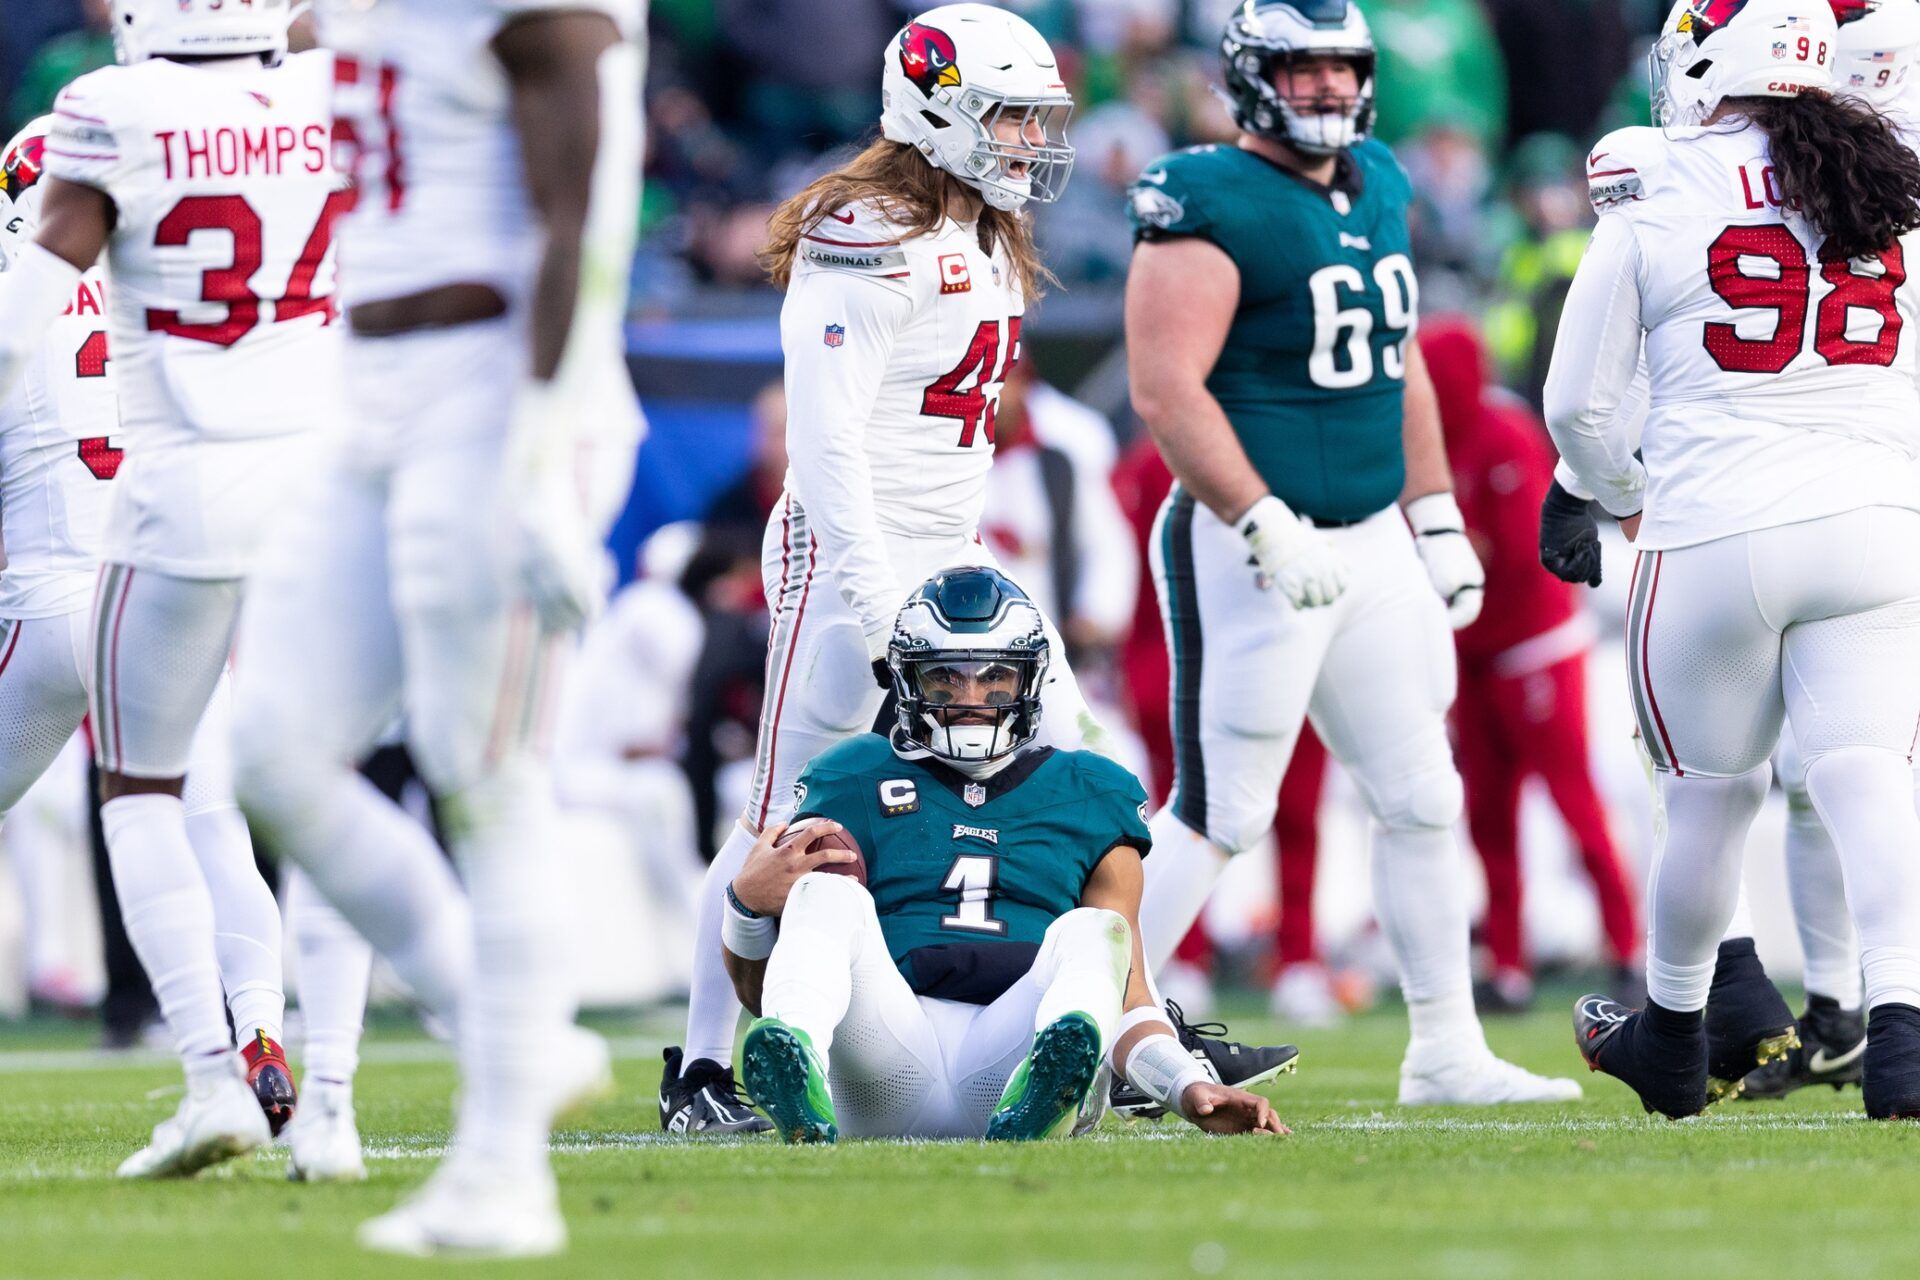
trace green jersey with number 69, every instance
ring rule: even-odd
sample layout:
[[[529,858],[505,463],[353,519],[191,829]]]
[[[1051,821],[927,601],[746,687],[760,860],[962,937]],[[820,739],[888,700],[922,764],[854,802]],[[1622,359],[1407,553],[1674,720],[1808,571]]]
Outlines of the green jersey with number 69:
[[[916,994],[980,1003],[990,1003],[1027,972],[1052,921],[1079,906],[1092,869],[1118,845],[1148,851],[1144,790],[1126,769],[1096,753],[1038,748],[1022,753],[993,777],[977,782],[935,759],[902,759],[883,736],[866,733],[827,750],[809,764],[796,786],[797,817],[822,816],[842,824],[864,853],[870,890],[891,956]]]
[[[1128,194],[1136,241],[1199,236],[1224,250],[1238,268],[1240,293],[1236,315],[1206,386],[1222,406],[1254,467],[1276,495],[1303,514],[1333,520],[1364,519],[1396,501],[1403,486],[1402,409],[1407,342],[1415,326],[1417,295],[1408,230],[1409,179],[1385,144],[1366,139],[1340,155],[1333,184],[1324,188],[1253,152],[1233,146],[1208,145],[1173,153],[1147,167]]]

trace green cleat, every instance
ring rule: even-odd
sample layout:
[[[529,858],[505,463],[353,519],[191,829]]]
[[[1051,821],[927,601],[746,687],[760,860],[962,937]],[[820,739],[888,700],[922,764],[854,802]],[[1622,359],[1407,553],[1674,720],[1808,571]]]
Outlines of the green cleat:
[[[763,1017],[751,1024],[744,1042],[743,1082],[750,1096],[768,1114],[784,1141],[791,1143],[835,1143],[838,1135],[836,1115],[827,1082],[826,1070],[806,1033],[775,1018]]]
[[[1010,1079],[988,1124],[986,1138],[999,1141],[1020,1141],[1044,1139],[1070,1131],[1078,1117],[1102,1062],[1101,1034],[1092,1018],[1085,1013],[1070,1011],[1038,1032],[1031,1051]]]

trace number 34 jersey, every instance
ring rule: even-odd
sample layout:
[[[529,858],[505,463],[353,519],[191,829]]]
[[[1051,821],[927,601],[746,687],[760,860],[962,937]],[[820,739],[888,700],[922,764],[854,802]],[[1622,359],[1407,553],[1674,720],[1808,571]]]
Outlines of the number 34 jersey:
[[[1186,237],[1208,240],[1234,260],[1239,280],[1239,305],[1206,387],[1220,403],[1255,469],[1274,493],[1303,515],[1358,520],[1394,504],[1404,485],[1402,410],[1407,344],[1414,331],[1418,297],[1408,229],[1409,180],[1388,147],[1368,139],[1341,155],[1331,187],[1321,187],[1244,148],[1210,145],[1173,153],[1149,165],[1129,191],[1129,212],[1137,239],[1150,242]]]
[[[330,414],[325,358],[331,351],[331,222],[345,201],[331,163],[330,54],[293,54],[270,68],[251,58],[191,65],[158,58],[89,72],[60,93],[46,150],[47,174],[104,191],[116,206],[116,225],[108,248],[111,352],[127,443],[142,453],[196,440],[267,437],[317,426]]]
[[[937,761],[902,759],[879,734],[862,734],[822,753],[810,763],[796,787],[797,814],[830,818],[844,826],[863,852],[879,922],[893,959],[916,993],[987,1004],[1029,968],[1052,921],[1079,906],[1090,874],[1106,854],[1122,844],[1145,854],[1152,846],[1144,815],[1145,795],[1138,781],[1121,766],[1091,752],[1033,748],[985,781],[975,782]]]
[[[1736,124],[1699,129],[1628,128],[1603,137],[1588,159],[1591,194],[1602,221],[1590,251],[1592,269],[1611,266],[1615,285],[1604,308],[1569,308],[1561,324],[1574,328],[1555,348],[1587,350],[1603,366],[1614,348],[1624,369],[1642,338],[1651,399],[1641,441],[1648,483],[1641,547],[1672,548],[1870,505],[1920,506],[1911,460],[1920,450],[1920,399],[1914,387],[1917,293],[1913,238],[1876,257],[1826,261],[1823,233],[1785,207],[1763,130]]]

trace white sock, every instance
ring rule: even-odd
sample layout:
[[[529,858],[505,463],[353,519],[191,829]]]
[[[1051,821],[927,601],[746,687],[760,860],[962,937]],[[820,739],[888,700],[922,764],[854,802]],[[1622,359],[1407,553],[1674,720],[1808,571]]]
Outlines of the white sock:
[[[1164,967],[1202,911],[1228,859],[1228,853],[1177,819],[1170,805],[1154,815],[1148,826],[1154,842],[1151,855],[1145,859],[1145,879],[1139,919],[1144,957],[1150,969]]]
[[[387,961],[425,1007],[449,1026],[457,1025],[459,1007],[473,970],[473,930],[467,895],[429,833],[357,772],[344,766],[318,764],[303,756],[256,767],[242,774],[255,784],[246,798],[256,821],[265,823],[277,850],[302,868],[325,897]]]
[[[804,1031],[823,1060],[829,1055],[835,1029],[846,1016],[851,998],[853,966],[863,945],[871,943],[857,887],[835,876],[817,875],[802,878],[789,895],[781,921],[780,936],[767,965],[762,992],[762,1013]]]
[[[1647,972],[1649,998],[1672,1012],[1693,1012],[1705,1009],[1719,943],[1735,913],[1740,893],[1745,842],[1750,824],[1764,802],[1771,769],[1764,763],[1754,771],[1728,778],[1662,773],[1659,780],[1667,819],[1666,834],[1650,870]]]
[[[1841,857],[1846,883],[1864,887],[1852,902],[1860,941],[1865,1005],[1870,1009],[1890,1002],[1920,1007],[1920,855],[1920,819],[1912,802],[1910,769],[1903,755],[1869,748],[1852,748],[1825,754],[1807,762],[1807,787]]]
[[[214,1065],[207,1061],[232,1050],[215,946],[213,903],[187,837],[184,809],[180,798],[162,794],[136,794],[114,798],[102,806],[101,815],[114,882],[127,933],[149,977],[157,1001],[189,1073],[211,1074]]]
[[[731,1064],[741,1007],[724,964],[721,928],[725,889],[743,866],[756,838],[737,822],[708,868],[700,890],[684,1049],[684,1062],[708,1059],[724,1067]]]
[[[455,854],[471,896],[475,966],[460,1033],[463,1064],[463,1094],[457,1141],[462,1151],[499,1167],[544,1169],[551,1112],[546,1066],[557,1040],[574,1016],[575,1002],[568,978],[568,894],[557,853],[558,821],[544,771],[530,759],[503,762],[490,777],[443,801]]]
[[[272,893],[259,872],[247,826],[236,806],[229,801],[186,810],[187,836],[213,902],[216,950],[222,982],[237,1033],[243,1044],[261,1032],[278,1044],[283,1038],[284,996],[281,917]]]
[[[1376,823],[1371,844],[1372,887],[1377,918],[1395,956],[1409,1016],[1410,1048],[1438,1042],[1484,1047],[1484,1040],[1473,1005],[1468,915],[1464,890],[1465,864],[1451,830],[1432,827],[1392,827]]]
[[[1755,932],[1749,896],[1743,874],[1738,877],[1738,890],[1735,900],[1733,914],[1723,934],[1723,940],[1751,940]]]
[[[1839,855],[1809,796],[1790,793],[1785,853],[1789,893],[1805,963],[1804,984],[1808,994],[1833,998],[1845,1010],[1860,1010],[1863,993],[1858,944],[1847,900]]]
[[[318,891],[304,872],[288,867],[287,910],[297,961],[299,1003],[305,1027],[303,1058],[305,1081],[347,1086],[356,1073],[373,957],[372,949]]]

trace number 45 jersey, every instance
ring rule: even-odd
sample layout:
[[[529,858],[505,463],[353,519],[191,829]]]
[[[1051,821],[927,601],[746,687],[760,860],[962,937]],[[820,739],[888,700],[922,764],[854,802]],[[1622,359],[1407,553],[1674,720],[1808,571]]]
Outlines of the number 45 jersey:
[[[842,824],[864,853],[870,890],[890,955],[917,995],[989,1004],[1029,969],[1052,922],[1080,905],[1088,877],[1109,851],[1124,844],[1144,854],[1151,848],[1142,787],[1126,769],[1095,753],[1038,748],[1022,754],[993,777],[977,783],[936,760],[903,760],[879,734],[862,734],[823,753],[810,763],[796,787],[797,814],[829,818]]]
[[[1407,217],[1411,183],[1386,145],[1367,139],[1340,155],[1332,185],[1324,188],[1252,152],[1214,144],[1173,153],[1149,165],[1129,191],[1129,214],[1139,241],[1193,237],[1211,242],[1232,258],[1239,275],[1239,306],[1206,387],[1220,403],[1251,462],[1274,493],[1303,515],[1356,521],[1394,504],[1403,486],[1402,408],[1407,344],[1415,329],[1417,301]]]
[[[1548,400],[1579,394],[1597,369],[1630,367],[1643,344],[1652,397],[1641,441],[1648,480],[1640,547],[1654,550],[1686,546],[1764,527],[1809,520],[1866,505],[1920,506],[1911,459],[1920,451],[1920,398],[1914,389],[1917,288],[1911,279],[1913,238],[1878,256],[1829,262],[1822,232],[1784,205],[1763,130],[1724,124],[1706,129],[1627,128],[1603,137],[1589,156],[1590,193],[1600,218],[1588,265],[1614,272],[1605,307],[1567,307]]]
[[[332,401],[321,361],[331,349],[331,223],[344,201],[331,163],[330,54],[293,54],[271,68],[250,57],[191,65],[159,58],[89,72],[59,94],[45,154],[48,175],[102,190],[115,203],[116,221],[108,251],[111,354],[128,443],[141,454],[204,438],[239,439],[274,436],[320,425]]]

